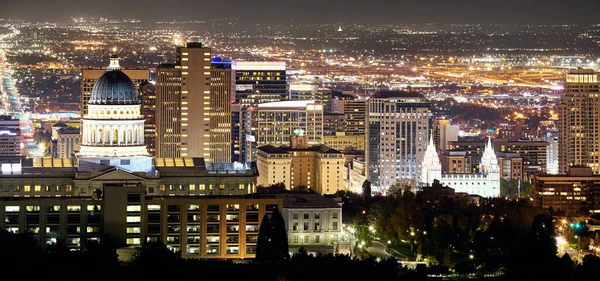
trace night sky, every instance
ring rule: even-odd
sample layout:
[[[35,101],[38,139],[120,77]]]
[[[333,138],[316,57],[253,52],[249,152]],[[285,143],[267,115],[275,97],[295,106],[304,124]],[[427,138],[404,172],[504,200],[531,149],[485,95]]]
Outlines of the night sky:
[[[0,18],[32,20],[60,20],[75,16],[91,16],[115,18],[134,17],[138,19],[151,21],[160,20],[192,20],[215,19],[234,17],[244,21],[266,23],[319,23],[342,22],[371,23],[556,23],[600,23],[600,0],[436,0],[247,0],[100,0],[0,0]]]

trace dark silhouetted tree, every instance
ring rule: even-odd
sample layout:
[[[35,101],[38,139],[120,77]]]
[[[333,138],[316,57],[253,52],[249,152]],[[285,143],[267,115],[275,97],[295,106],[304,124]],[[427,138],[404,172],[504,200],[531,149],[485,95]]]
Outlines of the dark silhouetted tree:
[[[275,208],[271,214],[267,213],[263,218],[259,230],[257,245],[256,261],[264,263],[284,263],[289,260],[289,248],[286,229],[285,228],[285,224],[282,216],[277,207]]]
[[[370,208],[372,194],[371,184],[369,180],[365,180],[363,183],[362,188],[365,205],[366,209]]]

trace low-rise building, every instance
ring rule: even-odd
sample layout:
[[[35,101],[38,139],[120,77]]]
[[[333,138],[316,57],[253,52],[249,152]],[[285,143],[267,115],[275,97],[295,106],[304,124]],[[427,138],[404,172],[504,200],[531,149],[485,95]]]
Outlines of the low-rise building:
[[[305,247],[310,248],[317,248],[317,251],[333,253],[333,246],[340,242],[342,235],[342,206],[330,198],[326,198],[321,195],[315,194],[300,194],[290,193],[277,196],[283,200],[283,217],[286,225],[288,236],[288,242],[291,248]]]
[[[323,145],[307,146],[307,141],[305,136],[292,136],[291,147],[275,147],[270,145],[259,147],[257,154],[257,165],[259,176],[257,181],[259,185],[267,186],[278,183],[284,183],[286,188],[290,189],[295,187],[304,186],[321,194],[333,194],[340,190],[344,190],[344,157],[342,153],[336,150]]]
[[[579,214],[600,213],[600,175],[594,175],[592,169],[588,167],[574,166],[569,169],[567,174],[534,174],[533,178],[534,200],[534,206],[547,209],[551,208],[556,211],[561,211],[567,214]]]

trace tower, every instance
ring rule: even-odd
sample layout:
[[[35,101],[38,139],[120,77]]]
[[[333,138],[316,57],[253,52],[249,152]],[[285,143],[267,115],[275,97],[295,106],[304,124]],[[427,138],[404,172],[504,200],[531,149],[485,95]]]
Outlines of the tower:
[[[598,81],[598,74],[594,70],[582,69],[576,69],[569,72],[566,77],[565,90],[559,105],[559,143],[558,147],[559,153],[559,173],[567,173],[569,166],[580,165],[588,166],[592,168],[594,174],[600,174],[600,84]]]
[[[485,176],[488,183],[486,190],[480,193],[481,196],[488,197],[500,197],[500,178],[501,178],[499,165],[498,160],[491,142],[491,138],[488,136],[488,140],[482,156],[480,167],[480,172]]]
[[[421,163],[427,147],[429,131],[432,127],[432,120],[431,103],[422,95],[416,92],[408,91],[379,91],[369,98],[367,109],[367,133],[366,137],[368,148],[366,157],[368,170],[368,178],[373,185],[381,189],[387,188],[403,178],[416,183],[421,180]]]
[[[78,163],[78,169],[84,171],[102,170],[109,166],[113,166],[131,172],[150,172],[152,168],[152,158],[147,150],[144,139],[144,125],[145,119],[141,112],[141,102],[137,95],[136,88],[131,79],[120,69],[118,56],[112,55],[109,69],[95,82],[88,104],[88,113],[82,118],[82,138],[80,150],[76,155]]]
[[[433,139],[433,135],[431,133],[429,143],[425,152],[421,168],[422,169],[421,176],[421,183],[431,185],[435,179],[442,181],[442,169],[441,162],[437,153]]]

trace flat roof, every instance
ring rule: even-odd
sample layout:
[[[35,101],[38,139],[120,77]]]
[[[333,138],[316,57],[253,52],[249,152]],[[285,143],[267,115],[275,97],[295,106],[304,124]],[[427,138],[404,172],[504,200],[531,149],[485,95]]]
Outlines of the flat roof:
[[[307,107],[306,106],[310,104],[314,104],[315,102],[311,100],[296,100],[292,101],[284,101],[274,102],[264,103],[258,104],[258,108],[299,108],[303,109]]]

